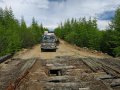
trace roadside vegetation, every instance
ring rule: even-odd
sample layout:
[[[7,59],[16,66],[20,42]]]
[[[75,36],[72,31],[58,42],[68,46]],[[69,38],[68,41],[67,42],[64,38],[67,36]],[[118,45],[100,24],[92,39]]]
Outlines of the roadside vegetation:
[[[1,7],[0,9],[0,56],[6,55],[6,54],[15,52],[23,48],[26,48],[31,47],[36,44],[39,43],[40,43],[40,39],[45,29],[46,30],[48,29],[44,28],[43,28],[42,24],[40,25],[39,26],[37,22],[33,17],[32,22],[32,23],[28,28],[25,21],[23,17],[21,18],[21,22],[18,21],[14,16],[13,12],[11,8],[5,8],[4,11]]]
[[[116,56],[114,57],[120,56],[120,8],[118,8],[115,13],[115,15],[113,19],[112,19],[108,29],[106,30],[99,30],[97,26],[97,21],[96,19],[92,19],[86,20],[86,18],[80,18],[79,20],[75,19],[69,20],[69,19],[64,22],[64,25],[62,22],[55,30],[55,32],[58,37],[72,44],[74,44],[80,47],[86,47],[92,49],[93,49],[104,52],[104,53],[108,53],[109,55]]]

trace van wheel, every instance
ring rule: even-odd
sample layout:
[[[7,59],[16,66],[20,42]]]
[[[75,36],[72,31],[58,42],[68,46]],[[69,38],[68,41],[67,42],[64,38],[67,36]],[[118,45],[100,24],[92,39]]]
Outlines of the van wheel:
[[[41,48],[41,52],[44,52],[44,49]]]
[[[56,52],[56,49],[54,49],[54,52]]]

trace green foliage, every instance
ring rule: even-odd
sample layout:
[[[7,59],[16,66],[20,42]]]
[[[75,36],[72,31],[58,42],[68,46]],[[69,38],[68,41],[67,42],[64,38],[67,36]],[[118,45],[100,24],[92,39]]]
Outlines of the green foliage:
[[[76,36],[78,35],[74,32],[72,32],[68,34],[65,38],[65,40],[71,43],[72,44],[74,44],[76,42],[77,38]]]
[[[92,20],[91,18],[88,20],[87,20],[84,18],[77,20],[76,19],[68,20],[64,23],[64,25],[61,24],[58,28],[56,28],[55,32],[57,36],[58,36],[62,39],[66,40],[67,41],[70,43],[75,44],[78,46],[82,47],[86,47],[94,49],[100,50],[100,43],[102,42],[100,42],[102,34],[101,31],[98,30],[96,22],[96,19]]]
[[[120,46],[119,46],[115,48],[114,48],[113,52],[116,57],[120,56]]]
[[[120,8],[118,8],[115,13],[115,15],[111,22],[109,30],[108,29],[103,37],[103,43],[102,50],[103,52],[107,52],[109,54],[113,56],[120,56]]]
[[[43,28],[42,24],[39,26],[36,20],[33,18],[32,20],[32,24],[29,29],[31,30],[31,32],[33,35],[36,41],[34,42],[37,43],[38,43],[41,39],[40,35],[41,37],[42,35],[46,29]]]
[[[38,25],[38,24],[35,20],[35,18],[33,21],[31,26],[29,27],[26,26],[26,21],[25,23],[23,16],[20,23],[16,18],[15,20],[15,18],[11,8],[7,9],[9,8],[5,8],[4,11],[1,7],[0,9],[0,56],[2,56],[8,53],[16,52],[17,51],[23,48],[31,47],[36,44],[40,42],[40,39],[45,29],[46,31],[46,29],[45,27],[44,29],[42,25]]]
[[[115,13],[115,15],[113,19],[111,20],[111,24],[109,25],[109,29],[104,31],[100,31],[97,27],[96,19],[91,20],[93,19],[89,18],[91,19],[87,20],[84,18],[78,20],[74,19],[70,20],[69,19],[63,24],[62,24],[57,28],[55,30],[56,35],[62,39],[72,44],[76,44],[78,46],[83,47],[87,47],[93,49],[99,50],[109,54],[113,56],[120,56],[120,8],[118,8]]]

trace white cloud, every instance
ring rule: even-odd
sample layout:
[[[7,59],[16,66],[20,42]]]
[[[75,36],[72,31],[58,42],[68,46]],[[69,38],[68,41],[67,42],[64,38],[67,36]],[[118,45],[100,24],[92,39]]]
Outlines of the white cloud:
[[[98,20],[97,25],[98,23],[98,28],[100,28],[101,30],[105,30],[103,29],[108,28],[110,21],[100,20]]]
[[[59,0],[59,2],[54,1],[50,2],[50,0],[2,0],[2,2],[0,2],[0,7],[5,8],[6,6],[9,7],[11,6],[15,14],[16,18],[20,19],[23,15],[28,25],[31,23],[31,20],[33,16],[36,18],[39,23],[44,23],[42,24],[50,28],[55,28],[62,20],[62,23],[65,19],[70,18],[74,18],[87,17],[87,18],[91,16],[94,17],[99,14],[109,10],[115,10],[120,4],[120,0],[71,0],[61,1]],[[101,29],[103,29],[107,27],[109,21],[102,21],[98,20],[98,27]]]

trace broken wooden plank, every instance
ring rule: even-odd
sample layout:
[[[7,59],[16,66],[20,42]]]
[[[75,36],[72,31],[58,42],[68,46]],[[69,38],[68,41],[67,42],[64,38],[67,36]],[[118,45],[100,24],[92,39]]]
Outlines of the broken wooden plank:
[[[89,67],[93,72],[96,72],[96,70],[93,65],[94,64],[90,62],[90,58],[89,61],[87,58],[87,60],[83,58],[82,61],[85,65]]]
[[[111,87],[115,87],[120,86],[120,79],[114,79],[112,83],[110,85]]]
[[[110,85],[111,87],[115,87],[120,86],[120,83],[115,83]]]
[[[51,81],[55,82],[54,81],[64,82],[71,78],[70,76],[53,76],[55,77],[51,77],[46,80],[49,82],[53,82]]]
[[[18,74],[19,74],[15,81],[12,81],[8,86],[6,89],[7,90],[15,90],[17,86],[18,86],[20,82],[29,72],[29,71],[32,67],[36,61],[36,59],[34,58],[32,59],[27,61],[19,71]]]
[[[103,75],[96,78],[99,79],[103,79],[101,80],[108,79],[112,79],[116,78],[110,75]]]
[[[97,62],[101,64],[103,67],[102,67],[104,71],[112,75],[112,76],[119,77],[120,77],[120,70],[117,68],[116,68],[113,66],[107,64],[102,61],[98,60]]]
[[[72,82],[62,83],[54,83],[48,82],[50,83],[46,83],[46,86],[49,87],[72,87],[72,88],[80,86],[80,85],[81,84]]]
[[[56,70],[67,69],[72,69],[76,67],[74,66],[50,66],[52,67],[47,67],[52,70]]]
[[[90,88],[88,87],[86,88],[79,88],[79,90],[90,90]]]
[[[23,67],[21,68],[19,73],[22,75],[29,69],[31,68],[36,61],[36,59],[34,58],[32,59],[27,61]]]
[[[106,87],[108,90],[113,90],[110,85],[105,82],[102,80],[100,80]]]

